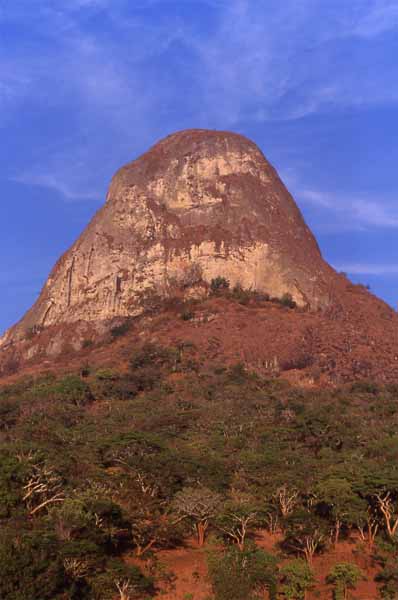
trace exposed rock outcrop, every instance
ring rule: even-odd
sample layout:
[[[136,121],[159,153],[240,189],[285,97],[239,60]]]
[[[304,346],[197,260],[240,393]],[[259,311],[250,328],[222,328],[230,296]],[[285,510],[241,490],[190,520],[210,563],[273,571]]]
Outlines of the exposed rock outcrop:
[[[290,293],[298,305],[314,309],[327,306],[330,302],[335,273],[322,259],[317,243],[304,221],[297,206],[274,170],[254,143],[237,134],[203,130],[188,130],[167,137],[138,159],[120,169],[112,180],[106,202],[76,242],[60,259],[51,273],[38,300],[21,321],[1,338],[0,347],[23,338],[30,332],[43,329],[51,325],[75,323],[79,321],[100,323],[114,318],[140,314],[153,296],[168,297],[178,294],[187,296],[204,295],[211,280],[218,276],[226,277],[230,282],[278,296]]]

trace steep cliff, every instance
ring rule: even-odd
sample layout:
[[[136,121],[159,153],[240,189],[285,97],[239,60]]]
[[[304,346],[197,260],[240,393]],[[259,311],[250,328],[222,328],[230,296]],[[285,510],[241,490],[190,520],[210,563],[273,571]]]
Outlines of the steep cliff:
[[[139,315],[153,296],[168,297],[178,294],[205,296],[210,281],[217,276],[226,277],[230,282],[278,296],[290,293],[299,306],[322,307],[328,305],[334,272],[323,260],[315,239],[304,222],[299,210],[275,171],[254,143],[237,134],[203,130],[188,130],[167,137],[138,159],[120,169],[112,180],[106,202],[76,242],[60,259],[51,273],[37,302],[19,323],[6,333],[0,341],[0,346],[25,337],[27,332],[58,324],[105,321],[113,318]]]

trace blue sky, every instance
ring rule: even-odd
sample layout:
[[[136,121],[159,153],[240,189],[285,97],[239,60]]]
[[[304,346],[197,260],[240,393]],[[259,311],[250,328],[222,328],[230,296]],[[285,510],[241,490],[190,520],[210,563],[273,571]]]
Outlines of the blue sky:
[[[53,263],[78,235],[103,201],[109,181],[116,168],[139,155],[157,140],[173,131],[190,127],[228,129],[245,134],[256,141],[290,189],[318,239],[325,258],[356,281],[369,284],[374,292],[396,306],[398,299],[398,0],[194,0],[0,0],[0,331],[15,322],[34,301]]]

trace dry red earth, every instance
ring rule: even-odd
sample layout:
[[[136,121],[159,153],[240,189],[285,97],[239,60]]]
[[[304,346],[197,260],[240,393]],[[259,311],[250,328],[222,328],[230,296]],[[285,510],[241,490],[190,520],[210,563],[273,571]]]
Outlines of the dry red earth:
[[[131,350],[149,341],[168,346],[184,343],[193,343],[192,356],[200,363],[206,365],[243,363],[248,368],[266,376],[277,374],[298,385],[332,385],[357,379],[371,379],[381,382],[398,382],[398,318],[396,313],[383,302],[370,294],[363,286],[354,285],[341,277],[341,298],[327,311],[312,312],[284,307],[276,303],[251,301],[246,306],[225,297],[210,298],[189,308],[194,317],[186,322],[181,317],[187,306],[162,307],[159,311],[133,320],[127,334],[114,340],[107,332],[102,337],[93,334],[91,347],[75,352],[71,346],[57,358],[50,358],[40,351],[32,360],[19,364],[13,362],[11,353],[0,382],[8,381],[25,374],[35,374],[48,370],[63,372],[76,370],[86,363],[95,366],[109,366],[121,369],[127,365]],[[73,328],[58,326],[48,328],[34,338],[34,344],[44,349],[52,338],[61,334],[66,344],[74,335]]]
[[[208,600],[211,593],[211,587],[207,577],[206,554],[209,547],[199,548],[194,540],[189,540],[184,548],[159,552],[156,556],[165,573],[170,573],[172,581],[161,585],[156,598],[166,600],[198,600]],[[352,598],[356,600],[375,600],[377,596],[377,588],[374,578],[377,572],[368,550],[357,541],[352,539],[339,542],[336,547],[327,553],[315,557],[313,568],[316,580],[316,584],[313,591],[308,594],[308,600],[332,600],[332,587],[326,583],[326,577],[335,564],[342,562],[348,562],[357,564],[364,574],[364,578],[352,593]],[[257,545],[265,550],[278,553],[277,545],[280,540],[279,534],[271,534],[267,531],[258,531],[257,536]],[[146,567],[145,563],[141,561],[140,565]]]

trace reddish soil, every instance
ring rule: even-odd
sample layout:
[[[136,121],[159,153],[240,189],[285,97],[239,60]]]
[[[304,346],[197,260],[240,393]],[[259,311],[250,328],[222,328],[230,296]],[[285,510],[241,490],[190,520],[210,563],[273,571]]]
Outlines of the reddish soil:
[[[206,555],[207,547],[199,548],[194,540],[190,540],[185,548],[157,552],[157,558],[164,571],[174,575],[173,582],[161,584],[156,598],[166,600],[208,600],[211,593],[211,587],[207,578]],[[353,540],[339,542],[337,546],[326,554],[315,557],[313,567],[317,583],[313,591],[308,594],[308,600],[332,600],[332,587],[324,582],[328,574],[335,564],[342,562],[356,563],[364,573],[364,579],[351,594],[354,600],[377,600],[377,588],[374,578],[377,571],[367,550],[364,550]],[[277,546],[280,536],[271,534],[266,531],[259,531],[257,538],[257,545],[268,551],[278,552]]]
[[[83,365],[108,366],[121,370],[126,367],[132,350],[149,341],[167,346],[190,342],[195,346],[189,353],[191,358],[204,365],[244,363],[248,368],[266,376],[279,375],[296,384],[305,386],[318,385],[328,386],[357,379],[370,379],[380,382],[398,382],[398,317],[393,310],[362,287],[345,282],[342,292],[342,302],[326,312],[307,312],[303,310],[286,308],[271,302],[252,302],[246,306],[224,297],[212,298],[190,307],[195,318],[185,321],[181,318],[183,306],[165,307],[160,312],[138,318],[132,321],[130,330],[123,337],[112,340],[109,334],[93,338],[94,344],[78,352],[68,351],[51,360],[41,352],[31,361],[0,372],[0,383],[14,380],[23,374],[34,375],[49,370],[60,372],[78,370]],[[50,327],[35,337],[34,343],[45,348],[50,338],[61,331],[59,327]],[[72,327],[61,329],[65,340],[74,335]]]

